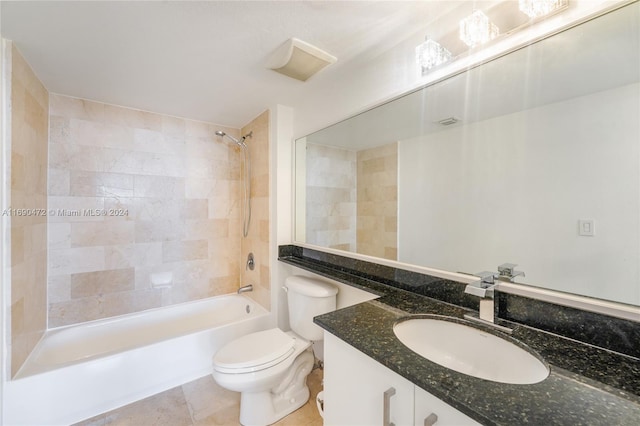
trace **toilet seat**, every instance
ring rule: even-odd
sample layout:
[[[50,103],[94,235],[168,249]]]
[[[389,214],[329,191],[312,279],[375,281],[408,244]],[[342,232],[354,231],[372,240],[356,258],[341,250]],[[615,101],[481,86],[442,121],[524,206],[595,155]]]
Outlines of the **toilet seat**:
[[[237,374],[248,373],[263,370],[279,363],[288,358],[294,352],[295,348],[296,339],[279,329],[272,329],[253,333],[243,336],[231,342],[218,351],[214,357],[213,362],[214,370],[222,373],[233,374]]]

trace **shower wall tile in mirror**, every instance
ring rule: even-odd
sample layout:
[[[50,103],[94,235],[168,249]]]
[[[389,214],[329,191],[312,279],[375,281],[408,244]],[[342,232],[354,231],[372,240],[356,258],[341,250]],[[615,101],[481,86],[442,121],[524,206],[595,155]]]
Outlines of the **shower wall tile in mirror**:
[[[397,143],[357,151],[317,144],[307,143],[306,148],[306,230],[307,242],[316,245],[366,254],[393,260],[397,260],[397,182],[398,178],[397,163]]]
[[[50,137],[49,172],[48,260],[49,327],[62,326],[232,292],[237,288],[240,276],[241,226],[240,203],[241,155],[234,147],[219,140],[214,133],[220,126],[52,94],[50,101]],[[238,130],[222,128],[226,132],[238,137]]]

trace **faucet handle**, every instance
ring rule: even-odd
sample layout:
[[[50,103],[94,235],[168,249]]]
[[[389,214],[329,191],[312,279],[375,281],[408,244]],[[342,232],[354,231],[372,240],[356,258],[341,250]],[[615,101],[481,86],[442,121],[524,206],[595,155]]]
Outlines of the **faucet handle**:
[[[506,278],[512,281],[515,277],[520,275],[524,276],[525,275],[523,271],[515,271],[516,264],[506,263],[498,266],[499,278]]]
[[[481,286],[484,285],[492,285],[495,283],[496,273],[489,271],[483,271],[481,272],[475,273],[474,275],[480,278],[480,282]]]
[[[518,264],[506,263],[505,263],[498,266],[498,272],[502,275],[509,275],[513,274],[514,270],[517,265]]]

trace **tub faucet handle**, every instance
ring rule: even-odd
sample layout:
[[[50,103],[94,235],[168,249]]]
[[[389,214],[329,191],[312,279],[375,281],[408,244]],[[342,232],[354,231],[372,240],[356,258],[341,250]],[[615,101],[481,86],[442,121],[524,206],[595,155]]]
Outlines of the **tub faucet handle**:
[[[253,271],[255,267],[255,262],[254,255],[251,251],[247,256],[246,267],[245,269],[251,270]]]

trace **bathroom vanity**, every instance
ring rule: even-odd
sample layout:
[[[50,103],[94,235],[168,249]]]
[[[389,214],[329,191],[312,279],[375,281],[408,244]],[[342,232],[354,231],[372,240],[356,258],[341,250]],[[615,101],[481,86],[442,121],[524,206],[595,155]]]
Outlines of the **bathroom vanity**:
[[[327,331],[325,335],[325,362],[324,385],[325,391],[324,408],[325,425],[366,425],[381,424],[412,425],[421,426],[426,425],[476,425],[480,424],[398,374],[380,364]]]
[[[510,337],[541,357],[550,370],[545,380],[530,384],[499,383],[462,374],[428,360],[405,346],[392,331],[399,320],[418,315],[436,315],[463,321],[464,314],[474,310],[470,305],[475,300],[464,297],[464,284],[425,276],[421,286],[408,285],[419,279],[411,272],[294,246],[285,246],[280,249],[280,261],[380,295],[379,298],[316,317],[314,322],[325,329],[325,425],[368,425],[372,424],[419,425],[517,425],[521,424],[550,425],[636,425],[640,416],[640,358],[634,351],[638,350],[638,323],[595,314],[583,323],[574,324],[575,333],[571,336],[558,335],[560,327],[552,332],[543,330],[549,326],[535,324],[541,319],[532,313],[532,321],[496,320],[513,331]],[[526,304],[517,298],[515,302],[506,299],[496,306],[498,318],[519,316],[513,313]],[[558,322],[577,313],[558,305],[554,315]],[[595,342],[586,330],[590,323],[598,323],[601,341]],[[616,341],[627,341],[630,346],[610,347]],[[501,335],[499,331],[488,329],[484,332]],[[532,307],[539,309],[539,302],[532,300]]]

